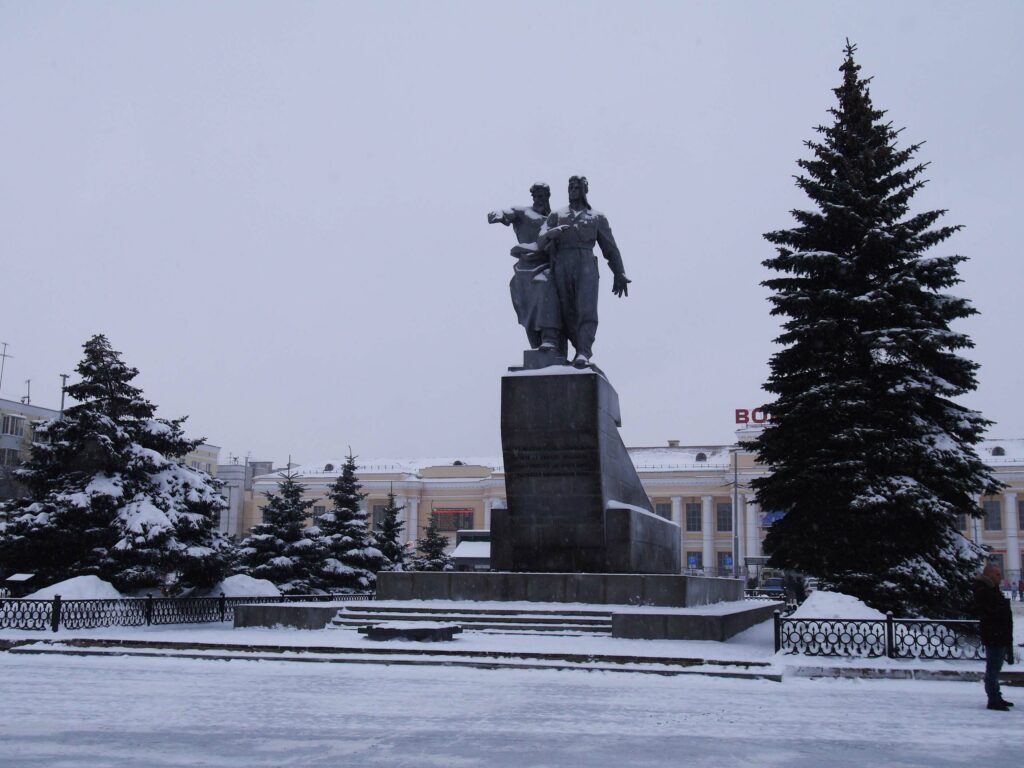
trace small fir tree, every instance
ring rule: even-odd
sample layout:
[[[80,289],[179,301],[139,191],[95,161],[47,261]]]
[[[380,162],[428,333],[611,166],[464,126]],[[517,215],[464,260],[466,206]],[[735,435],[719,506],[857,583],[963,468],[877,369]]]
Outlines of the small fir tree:
[[[973,495],[999,486],[974,449],[989,421],[952,400],[976,388],[976,364],[956,354],[973,345],[967,335],[951,330],[950,323],[976,313],[967,301],[943,292],[958,282],[957,267],[964,256],[923,257],[926,250],[950,237],[959,227],[934,226],[945,211],[910,214],[909,201],[923,185],[924,165],[913,161],[920,145],[897,147],[898,132],[871,103],[867,79],[859,78],[854,46],[847,44],[832,124],[817,128],[822,140],[806,142],[814,157],[797,162],[804,172],[796,181],[817,209],[792,211],[798,226],[764,235],[777,246],[777,255],[763,264],[780,275],[764,282],[771,291],[772,314],[785,318],[765,388],[776,397],[766,407],[774,420],[751,445],[772,473],[752,482],[761,506],[785,514],[769,528],[765,543],[772,565],[816,576],[831,588],[855,595],[877,608],[907,615],[960,613],[969,598],[969,581],[980,565],[982,551],[958,531],[957,515],[980,516]]]
[[[332,486],[328,496],[332,502],[332,508],[319,516],[317,521],[322,534],[325,550],[323,574],[327,584],[331,589],[348,593],[370,591],[376,588],[376,573],[386,568],[388,561],[377,546],[368,525],[366,512],[362,510],[361,502],[366,498],[356,476],[356,461],[350,450],[338,477]]]
[[[399,519],[399,513],[406,507],[397,505],[393,491],[389,491],[387,498],[387,503],[383,511],[383,518],[379,525],[375,537],[377,545],[387,560],[386,570],[401,571],[406,570],[406,563],[409,557],[408,545],[402,541],[405,523]]]
[[[306,527],[305,522],[315,501],[303,498],[306,488],[296,480],[296,474],[286,469],[281,475],[277,493],[267,492],[267,504],[263,508],[264,522],[253,527],[248,536],[240,545],[239,565],[243,572],[255,578],[270,580],[284,594],[312,594],[322,591],[320,572],[324,551],[317,527]]]
[[[454,562],[452,558],[446,551],[449,542],[447,538],[440,534],[436,525],[436,519],[432,516],[424,538],[417,541],[417,549],[418,555],[413,559],[411,571],[449,571],[454,570]]]
[[[218,481],[182,463],[180,459],[203,442],[183,436],[184,419],[168,420],[155,418],[155,408],[132,383],[139,371],[124,364],[105,336],[97,335],[84,344],[84,357],[76,369],[81,380],[67,388],[67,394],[76,402],[59,417],[37,426],[30,459],[16,473],[29,496],[0,505],[0,560],[8,569],[38,573],[40,583],[51,583],[81,575],[98,575],[125,592],[158,587],[173,593],[210,586],[221,579],[233,552],[230,541],[215,529],[226,506]]]

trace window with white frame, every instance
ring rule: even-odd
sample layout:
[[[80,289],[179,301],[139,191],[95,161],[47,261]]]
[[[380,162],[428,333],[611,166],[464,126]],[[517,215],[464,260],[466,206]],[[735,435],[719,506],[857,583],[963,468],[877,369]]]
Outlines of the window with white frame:
[[[1002,508],[1000,500],[987,500],[982,503],[984,514],[984,529],[987,531],[998,531],[1002,530],[1001,510]]]
[[[717,530],[720,532],[732,532],[732,506],[731,502],[719,502],[717,505]]]
[[[701,504],[697,502],[691,502],[686,504],[686,531],[691,532],[700,532],[702,528],[702,515]]]
[[[10,414],[5,414],[2,419],[2,424],[0,424],[0,433],[8,435],[20,436],[24,436],[26,418]]]
[[[385,511],[388,505],[384,504],[373,504],[372,509],[371,525],[373,531],[378,531],[383,523],[385,518]]]
[[[671,519],[672,506],[671,503],[658,502],[654,505],[656,514],[666,519]]]
[[[717,568],[721,571],[731,569],[733,566],[733,557],[731,552],[725,551],[716,551],[717,563]]]

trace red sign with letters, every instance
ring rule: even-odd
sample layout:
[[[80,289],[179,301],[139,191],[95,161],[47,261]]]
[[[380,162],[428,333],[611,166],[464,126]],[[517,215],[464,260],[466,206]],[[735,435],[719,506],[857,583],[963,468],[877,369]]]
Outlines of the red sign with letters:
[[[735,424],[748,424],[752,423],[758,425],[771,422],[771,416],[768,412],[761,408],[756,408],[752,409],[735,409]]]

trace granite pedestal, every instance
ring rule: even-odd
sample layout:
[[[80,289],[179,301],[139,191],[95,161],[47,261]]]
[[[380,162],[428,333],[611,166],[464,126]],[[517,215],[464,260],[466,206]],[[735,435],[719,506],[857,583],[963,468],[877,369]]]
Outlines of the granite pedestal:
[[[621,423],[617,393],[602,373],[563,366],[553,366],[541,369],[517,371],[502,378],[501,423],[507,509],[494,509],[491,522],[491,566],[500,571],[543,573],[547,572],[609,574],[680,574],[681,542],[679,526],[655,514],[617,429]]]

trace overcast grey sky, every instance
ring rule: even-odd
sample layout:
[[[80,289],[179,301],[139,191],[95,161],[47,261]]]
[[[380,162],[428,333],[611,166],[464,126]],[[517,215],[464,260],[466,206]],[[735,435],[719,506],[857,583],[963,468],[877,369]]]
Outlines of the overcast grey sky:
[[[876,102],[932,165],[915,209],[947,208],[946,222],[967,226],[938,252],[967,254],[959,289],[982,313],[961,326],[977,343],[981,389],[965,401],[995,421],[992,437],[1024,437],[1020,348],[1022,111],[1024,4],[1014,2],[582,3],[520,2],[240,3],[0,3],[0,249],[0,340],[10,343],[1,395],[16,400],[31,378],[34,404],[58,406],[60,373],[73,371],[86,338],[100,331],[142,372],[138,381],[166,418],[188,414],[191,431],[237,455],[304,462],[342,455],[347,445],[363,456],[499,456],[499,376],[519,360],[525,341],[508,300],[512,231],[485,223],[488,209],[528,203],[531,182],[548,180],[554,206],[565,205],[567,176],[588,175],[591,204],[608,215],[633,282],[627,299],[615,299],[604,263],[596,359],[619,391],[627,445],[730,442],[734,410],[759,405],[777,323],[769,317],[760,262],[773,253],[761,233],[790,225],[789,209],[806,204],[791,180],[813,127],[827,119],[846,36],[855,41]]]

